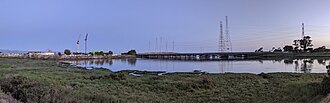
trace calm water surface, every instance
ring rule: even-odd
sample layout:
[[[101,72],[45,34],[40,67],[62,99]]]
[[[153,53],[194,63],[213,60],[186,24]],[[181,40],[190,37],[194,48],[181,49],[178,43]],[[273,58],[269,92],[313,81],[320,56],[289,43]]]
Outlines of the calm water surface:
[[[250,60],[228,61],[190,61],[168,60],[144,59],[114,59],[112,60],[86,60],[64,61],[83,67],[101,67],[109,69],[113,71],[128,70],[152,71],[180,72],[191,72],[195,70],[199,70],[211,73],[223,73],[227,72],[240,73],[258,73],[265,72],[263,73],[276,72],[287,72],[310,73],[327,73],[326,65],[329,65],[330,59],[302,59],[280,60]]]

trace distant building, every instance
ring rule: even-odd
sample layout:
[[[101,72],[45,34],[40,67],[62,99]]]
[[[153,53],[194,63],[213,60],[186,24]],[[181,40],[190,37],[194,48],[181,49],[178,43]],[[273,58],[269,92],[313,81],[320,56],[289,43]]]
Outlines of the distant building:
[[[56,53],[51,51],[52,50],[49,50],[45,52],[39,51],[31,51],[27,53],[29,57],[40,56],[55,56]]]
[[[23,54],[15,53],[0,53],[0,57],[18,57],[23,56]]]

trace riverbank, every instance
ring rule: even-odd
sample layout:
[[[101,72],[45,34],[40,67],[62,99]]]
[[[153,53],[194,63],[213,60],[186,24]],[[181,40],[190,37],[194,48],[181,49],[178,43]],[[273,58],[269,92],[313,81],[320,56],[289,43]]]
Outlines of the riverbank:
[[[136,71],[135,74],[141,74],[144,76],[133,76],[128,74],[134,71],[125,70],[127,71],[114,72],[104,69],[99,69],[87,70],[63,66],[55,61],[51,60],[10,59],[0,58],[0,85],[3,92],[23,102],[108,102],[112,101],[117,102],[204,102],[237,103],[246,102],[285,103],[318,102],[325,96],[320,93],[321,83],[327,74],[319,73],[280,73],[258,74],[231,73],[221,74],[180,73],[176,73],[159,76],[153,72],[146,72]]]
[[[99,59],[123,59],[136,58],[136,56],[134,55],[118,55],[104,56],[100,56],[84,55],[64,55],[60,56],[54,58],[56,59],[61,60],[84,60]]]
[[[27,55],[18,55],[10,56],[4,55],[0,55],[0,58],[18,59],[31,59],[48,60],[84,60],[101,59],[125,59],[136,58],[136,56],[134,55],[117,55],[105,56],[101,56],[85,55],[35,55],[31,56]]]

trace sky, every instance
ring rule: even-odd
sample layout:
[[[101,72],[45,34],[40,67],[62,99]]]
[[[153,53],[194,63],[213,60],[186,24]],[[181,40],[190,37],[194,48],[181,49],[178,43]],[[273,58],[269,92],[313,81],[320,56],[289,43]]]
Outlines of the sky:
[[[229,33],[233,51],[253,51],[261,47],[265,50],[269,50],[273,47],[282,47],[286,45],[291,45],[293,40],[301,38],[301,23],[305,23],[305,34],[312,36],[314,47],[323,46],[330,48],[330,41],[328,40],[330,31],[330,1],[328,0],[0,0],[0,49],[33,51],[37,50],[44,51],[48,49],[55,51],[64,51],[64,49],[69,49],[73,51],[77,51],[76,43],[80,34],[82,35],[80,39],[80,51],[84,51],[84,37],[87,32],[89,34],[88,43],[88,51],[94,51],[101,50],[106,51],[110,50],[116,53],[125,52],[134,48],[138,52],[152,52],[156,51],[169,52],[214,52],[218,51],[218,46],[220,27],[220,21],[225,21],[225,16],[228,16],[229,22]]]

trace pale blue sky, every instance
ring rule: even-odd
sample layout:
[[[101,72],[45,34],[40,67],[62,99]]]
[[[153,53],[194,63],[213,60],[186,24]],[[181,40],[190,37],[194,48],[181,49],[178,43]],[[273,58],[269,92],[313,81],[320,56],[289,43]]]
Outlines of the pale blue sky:
[[[231,39],[233,46],[233,51],[253,51],[259,47],[263,47],[267,50],[273,47],[278,47],[288,44],[292,44],[292,40],[300,37],[301,33],[301,23],[305,22],[306,34],[312,36],[315,46],[325,45],[330,48],[328,40],[330,31],[330,0],[0,0],[0,49],[21,50],[42,50],[51,49],[57,51],[62,51],[66,49],[76,50],[76,41],[79,34],[89,33],[89,46],[88,50],[112,50],[117,53],[135,49],[139,52],[155,51],[156,38],[158,38],[158,45],[160,45],[159,38],[162,37],[163,41],[162,50],[166,51],[166,40],[168,43],[168,51],[172,51],[172,41],[175,41],[175,51],[180,52],[208,52],[217,51],[217,47],[219,34],[219,20],[224,21],[224,16],[229,16],[229,27]],[[83,48],[83,36],[81,39],[81,48]],[[152,44],[149,50],[149,40]]]

